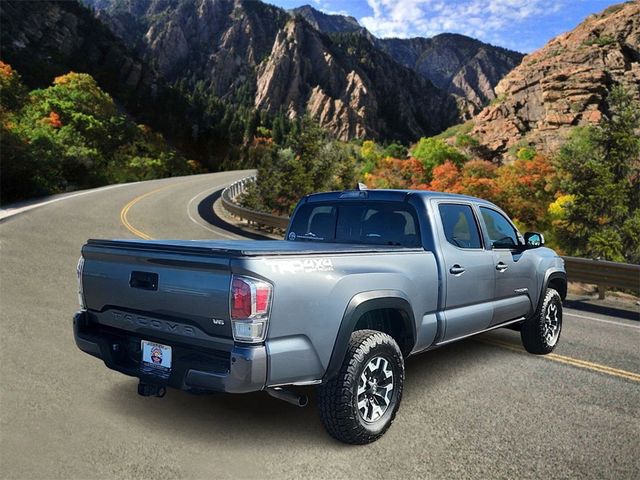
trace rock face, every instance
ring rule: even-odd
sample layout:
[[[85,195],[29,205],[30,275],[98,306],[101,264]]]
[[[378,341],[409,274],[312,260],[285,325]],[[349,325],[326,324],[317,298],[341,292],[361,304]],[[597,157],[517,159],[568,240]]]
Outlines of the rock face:
[[[456,34],[441,34],[432,38],[392,39],[379,39],[378,46],[400,63],[414,70],[448,93],[453,94],[460,98],[464,115],[469,116],[478,112],[482,107],[495,98],[494,88],[500,80],[522,60],[523,55],[517,52],[493,46],[465,36]]]
[[[478,40],[457,34],[443,34],[430,38],[417,37],[408,39],[390,38],[380,39],[375,37],[352,17],[325,14],[307,5],[292,10],[293,14],[303,16],[314,28],[327,33],[358,33],[369,39],[375,46],[389,55],[397,62],[415,71],[441,89],[456,96],[461,107],[461,113],[467,117],[479,112],[481,108],[495,98],[494,88],[505,75],[521,62],[523,54],[484,43]]]
[[[2,59],[14,67],[29,85],[42,86],[49,85],[53,77],[66,73],[71,69],[89,73],[101,84],[116,94],[146,89],[154,81],[155,73],[148,67],[85,8],[74,2],[36,2],[2,1],[0,5]]]
[[[348,28],[361,28],[353,18],[325,15],[308,7],[301,9],[311,21],[264,3],[251,0],[187,0],[177,3],[161,0],[116,2],[109,0],[84,0],[96,10],[97,14],[119,37],[130,45],[168,81],[193,89],[200,85],[208,92],[223,99],[273,113],[283,110],[292,118],[308,113],[341,139],[368,137],[412,141],[423,135],[435,134],[459,120],[456,99],[410,69],[404,67],[373,45],[371,37],[333,38],[316,29],[314,25],[329,31],[343,31]]]
[[[169,84],[181,95],[165,123],[190,113],[189,98],[195,91],[203,109],[221,99],[227,105],[246,109],[253,107],[273,113],[283,111],[291,117],[309,114],[340,138],[367,137],[408,142],[424,135],[434,134],[459,121],[492,97],[492,87],[507,68],[495,49],[465,37],[443,36],[430,40],[377,40],[352,17],[324,14],[307,6],[292,13],[256,0],[184,0],[177,2],[162,0],[82,0],[92,11],[75,2],[2,2],[2,58],[17,69],[29,85],[46,86],[54,76],[73,70],[90,73],[110,93],[129,108],[145,113],[154,108],[159,87],[170,97]]]
[[[162,0],[139,1],[131,0],[120,2],[113,0],[84,0],[96,10],[96,14],[117,35],[132,47],[166,79],[171,82],[185,82],[191,89],[201,80],[208,92],[219,97],[232,98],[255,76],[255,66],[268,55],[278,31],[283,27],[290,16],[283,10],[261,2],[246,0],[187,0],[179,2],[169,2]],[[249,89],[253,93],[255,86],[251,85]]]
[[[474,120],[475,126],[471,132],[488,151],[491,156],[502,157],[510,147],[521,144],[533,144],[538,150],[550,153],[555,151],[565,139],[573,126],[597,123],[607,111],[607,94],[615,84],[621,84],[640,102],[640,4],[634,1],[609,7],[600,14],[590,16],[574,30],[557,37],[541,49],[525,57],[521,65],[508,74],[496,87],[497,101],[480,112]]]
[[[391,138],[405,141],[440,131],[457,119],[456,102],[428,81],[396,63],[389,57],[378,50],[365,38],[350,39],[349,45],[332,41],[299,18],[292,18],[277,35],[270,54],[257,70],[257,89],[255,104],[257,108],[274,112],[283,107],[291,118],[306,112],[343,139],[358,137]]]
[[[361,32],[365,30],[354,17],[342,15],[327,14],[316,9],[309,5],[304,6],[292,9],[291,12],[295,15],[302,16],[306,20],[317,30],[327,33]]]

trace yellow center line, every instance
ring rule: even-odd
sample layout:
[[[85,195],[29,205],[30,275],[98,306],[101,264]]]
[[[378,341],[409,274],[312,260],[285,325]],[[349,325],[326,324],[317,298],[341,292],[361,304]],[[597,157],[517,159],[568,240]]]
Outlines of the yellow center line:
[[[123,207],[120,213],[120,219],[122,224],[132,233],[138,237],[147,240],[152,240],[153,237],[138,229],[131,224],[128,219],[127,216],[131,208],[137,203],[141,200],[158,192],[165,189],[180,184],[173,184],[169,185],[165,185],[161,187],[136,197],[128,203]]]
[[[558,354],[551,353],[540,357],[553,361],[610,375],[638,382],[640,382],[640,374],[603,365]],[[477,341],[522,353],[528,353],[523,348],[517,345],[493,339],[477,339]]]

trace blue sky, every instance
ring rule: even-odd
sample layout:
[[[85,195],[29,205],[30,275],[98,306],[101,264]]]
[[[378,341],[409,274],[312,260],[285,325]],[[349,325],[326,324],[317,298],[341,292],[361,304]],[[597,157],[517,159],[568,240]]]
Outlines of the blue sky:
[[[306,4],[328,13],[338,13],[351,15],[374,34],[381,37],[408,37],[419,36],[430,37],[442,32],[452,32],[464,34],[486,42],[527,53],[541,47],[548,41],[559,34],[572,29],[588,16],[618,2],[609,0],[265,0],[268,2],[288,9]]]

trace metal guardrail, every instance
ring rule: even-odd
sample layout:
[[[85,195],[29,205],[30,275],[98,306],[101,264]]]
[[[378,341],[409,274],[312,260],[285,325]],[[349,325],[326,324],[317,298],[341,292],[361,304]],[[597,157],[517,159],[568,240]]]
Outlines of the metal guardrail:
[[[565,261],[565,267],[569,281],[598,285],[599,297],[604,299],[606,288],[613,288],[630,290],[640,293],[640,265],[630,264],[600,260],[596,260],[573,257],[563,257]]]
[[[640,265],[572,257],[564,257],[568,281],[597,285],[600,298],[604,298],[606,288],[612,288],[630,290],[640,293]],[[235,200],[237,196],[244,192],[247,184],[255,180],[255,176],[245,178],[236,182],[225,189],[222,194],[223,207],[233,215],[259,225],[277,229],[287,229],[289,218],[257,211],[240,206]]]
[[[247,208],[240,205],[236,202],[236,198],[245,191],[246,185],[251,182],[255,181],[255,176],[242,179],[232,184],[223,190],[221,197],[222,205],[227,211],[233,215],[241,218],[251,223],[272,228],[286,230],[289,222],[289,217],[283,217]]]

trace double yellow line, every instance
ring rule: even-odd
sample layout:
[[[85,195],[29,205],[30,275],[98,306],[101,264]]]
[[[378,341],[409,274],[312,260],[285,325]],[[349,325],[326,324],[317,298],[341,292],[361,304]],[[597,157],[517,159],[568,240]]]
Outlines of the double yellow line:
[[[120,213],[120,219],[122,224],[132,233],[138,237],[147,240],[151,240],[154,238],[149,235],[133,226],[128,220],[127,216],[131,208],[137,203],[141,200],[158,192],[165,189],[175,185],[174,183],[170,185],[165,185],[159,188],[146,193],[136,197],[128,203],[123,207]]]
[[[640,382],[640,374],[603,365],[558,354],[551,353],[540,357],[545,359],[581,368],[637,382]],[[527,353],[524,349],[517,345],[493,339],[477,339],[481,342],[518,352]]]

